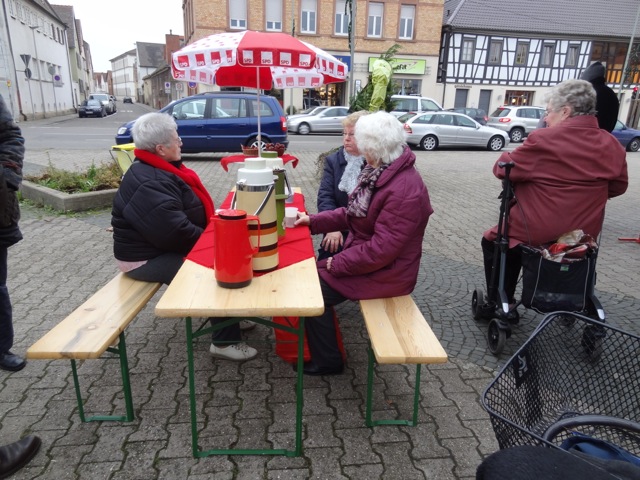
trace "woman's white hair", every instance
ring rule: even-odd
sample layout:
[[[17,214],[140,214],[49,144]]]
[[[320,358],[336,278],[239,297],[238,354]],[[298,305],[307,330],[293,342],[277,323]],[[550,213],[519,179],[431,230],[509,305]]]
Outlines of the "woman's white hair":
[[[152,152],[155,152],[156,146],[161,145],[169,146],[173,140],[173,134],[177,129],[177,125],[173,117],[168,114],[156,112],[152,112],[141,116],[136,120],[132,129],[132,135],[136,148]]]
[[[381,163],[390,164],[401,155],[404,149],[406,136],[402,125],[394,115],[383,111],[379,111],[374,113],[360,117],[355,126],[355,139],[359,152],[370,160],[373,160],[378,167]]]

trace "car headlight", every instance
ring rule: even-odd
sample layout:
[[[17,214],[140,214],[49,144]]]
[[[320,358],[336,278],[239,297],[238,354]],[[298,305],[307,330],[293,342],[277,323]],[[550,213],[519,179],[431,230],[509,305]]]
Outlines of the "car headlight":
[[[128,128],[126,127],[120,127],[117,132],[118,135],[123,135],[128,132]]]

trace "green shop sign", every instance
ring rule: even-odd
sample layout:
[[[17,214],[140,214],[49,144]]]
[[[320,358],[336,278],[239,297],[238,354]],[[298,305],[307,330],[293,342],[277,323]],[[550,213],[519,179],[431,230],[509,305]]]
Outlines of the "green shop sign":
[[[393,69],[395,74],[416,75],[424,75],[426,71],[426,60],[402,59],[395,58],[397,59],[392,59],[390,63]],[[373,63],[380,57],[369,57],[368,71],[371,72]]]

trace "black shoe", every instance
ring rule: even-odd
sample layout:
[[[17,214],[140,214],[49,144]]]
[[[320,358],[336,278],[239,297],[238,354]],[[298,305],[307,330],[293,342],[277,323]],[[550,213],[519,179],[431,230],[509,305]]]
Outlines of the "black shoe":
[[[26,366],[26,360],[21,357],[10,352],[5,353],[0,355],[0,369],[11,371],[18,371],[22,369]]]
[[[311,362],[304,362],[303,374],[313,376],[331,375],[335,375],[343,373],[344,368],[343,364],[339,366],[335,367],[326,367],[322,368]],[[293,368],[297,373],[297,363],[293,363]]]
[[[28,436],[7,446],[0,446],[0,479],[6,478],[19,470],[27,464],[37,453],[41,445],[41,441],[39,437],[35,436]]]

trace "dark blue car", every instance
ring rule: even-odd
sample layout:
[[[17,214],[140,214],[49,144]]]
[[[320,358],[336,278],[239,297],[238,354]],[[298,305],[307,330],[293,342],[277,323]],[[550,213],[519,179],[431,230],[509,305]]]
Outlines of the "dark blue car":
[[[208,92],[176,100],[159,111],[172,115],[178,126],[178,133],[182,141],[182,153],[217,152],[241,152],[243,147],[258,147],[258,103],[260,106],[260,121],[263,146],[267,143],[280,143],[288,147],[286,119],[281,106],[275,97],[261,94],[259,104],[256,94],[241,92]],[[121,126],[118,130],[115,144],[133,143],[131,132],[134,120]]]
[[[611,133],[616,137],[623,147],[628,151],[633,152],[637,152],[640,148],[640,130],[636,130],[628,127],[625,124],[618,120],[614,129]]]

